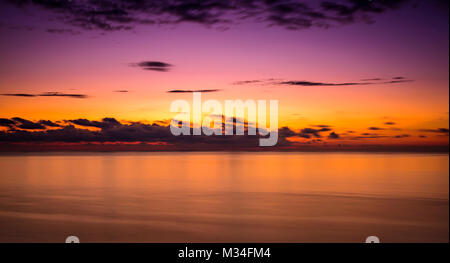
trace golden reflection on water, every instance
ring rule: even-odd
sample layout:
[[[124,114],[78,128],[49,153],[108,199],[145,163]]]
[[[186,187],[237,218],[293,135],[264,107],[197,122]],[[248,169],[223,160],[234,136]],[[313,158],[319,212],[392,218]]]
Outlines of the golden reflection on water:
[[[0,242],[63,242],[67,235],[76,235],[84,242],[363,242],[368,235],[375,235],[385,242],[448,242],[449,222],[448,205],[449,183],[449,155],[415,154],[316,153],[87,153],[0,156]]]

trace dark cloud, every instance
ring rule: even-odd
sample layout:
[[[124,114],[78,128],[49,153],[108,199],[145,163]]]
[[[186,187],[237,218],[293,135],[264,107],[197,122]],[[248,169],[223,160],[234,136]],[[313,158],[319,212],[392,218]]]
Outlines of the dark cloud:
[[[376,127],[369,127],[368,130],[384,130],[384,128]]]
[[[169,93],[187,93],[200,92],[204,93],[213,92],[218,92],[222,90],[218,89],[203,89],[201,90],[170,90],[166,92]]]
[[[373,85],[387,84],[391,84],[407,82],[411,82],[414,80],[408,80],[403,78],[401,79],[396,79],[388,81],[381,81],[384,79],[378,78],[368,79],[364,79],[358,82],[323,82],[302,80],[298,81],[294,80],[286,81],[282,81],[274,79],[261,80],[257,80],[237,81],[232,84],[235,85],[255,84],[284,85],[294,86],[313,87],[318,87],[349,86]]]
[[[16,117],[15,117],[11,119],[16,122],[15,127],[22,129],[27,129],[31,130],[38,129],[45,129],[45,126],[39,123],[36,123],[22,118]]]
[[[317,137],[315,138],[320,138],[322,137],[320,133],[322,132],[331,131],[331,129],[326,127],[324,128],[319,129],[307,128],[301,129],[299,133],[298,134],[299,137],[308,138],[309,138],[312,136]]]
[[[391,80],[393,81],[377,82],[354,82],[334,83],[319,82],[307,81],[286,81],[280,82],[277,84],[296,86],[348,86],[367,85],[388,84],[392,84],[408,82],[412,82],[414,80]]]
[[[108,128],[121,125],[122,124],[115,119],[113,118],[103,118],[102,121],[91,121],[87,119],[82,119],[68,120],[65,122],[69,122],[77,125],[89,127],[104,128]]]
[[[232,83],[232,85],[241,85],[252,84],[259,83],[262,81],[260,80],[246,80],[244,81],[237,81]]]
[[[140,122],[136,122],[122,123],[113,118],[104,118],[100,121],[84,119],[84,118],[54,122],[46,120],[41,120],[35,123],[18,117],[11,119],[0,119],[0,123],[10,128],[8,131],[0,131],[0,142],[108,142],[161,142],[179,145],[200,144],[223,145],[229,146],[233,145],[241,147],[254,147],[259,145],[259,139],[262,135],[247,135],[249,124],[243,120],[232,118],[225,118],[226,122],[223,125],[222,130],[223,132],[226,125],[232,125],[235,129],[238,124],[245,123],[245,136],[239,136],[235,135],[229,136],[173,136],[170,130],[170,126],[169,121],[156,121],[152,124],[147,124]],[[278,130],[278,146],[286,146],[292,143],[285,139],[289,137],[315,138],[315,141],[321,137],[320,133],[331,130],[328,128],[314,129],[310,128],[306,128],[297,133],[288,127],[283,127]],[[337,138],[335,134],[331,133],[329,138]],[[46,129],[46,127],[52,127],[52,129]],[[94,127],[98,129],[87,129]]]
[[[170,120],[157,120],[153,122],[156,124],[161,125],[167,125],[172,121]]]
[[[113,92],[122,93],[127,93],[130,91],[126,90],[116,90]]]
[[[311,135],[306,133],[299,133],[295,136],[301,137],[299,138],[310,139],[311,137]]]
[[[233,135],[229,136],[173,136],[170,130],[169,120],[156,121],[151,124],[139,122],[130,122],[122,123],[113,118],[104,118],[100,121],[84,119],[78,119],[54,122],[45,120],[34,122],[17,117],[12,119],[0,118],[0,126],[5,126],[10,129],[0,130],[0,151],[84,150],[134,150],[171,150],[175,151],[198,150],[240,151],[255,150],[291,150],[295,151],[340,150],[342,145],[343,150],[372,151],[421,151],[436,150],[448,153],[448,145],[442,145],[430,149],[422,145],[415,145],[411,148],[397,147],[391,148],[382,144],[353,144],[345,145],[332,143],[331,140],[341,139],[341,135],[326,128],[317,129],[305,128],[297,132],[287,127],[283,127],[278,130],[278,140],[277,147],[273,147],[262,149],[258,146],[261,135],[250,135],[246,134],[242,136]],[[384,138],[405,138],[411,135],[405,134],[394,136],[383,136],[373,133],[364,133],[358,136],[344,138],[348,140],[356,140]],[[237,125],[238,119],[224,125]],[[321,138],[329,131],[326,137],[329,143]],[[296,137],[305,140],[289,140]],[[308,144],[315,148],[307,148]],[[152,145],[159,145],[156,149]],[[90,129],[94,126],[98,129]],[[191,134],[194,129],[190,128]]]
[[[388,125],[396,125],[396,123],[394,122],[386,122],[383,124]]]
[[[374,78],[370,79],[361,79],[361,81],[380,81],[383,79],[381,78]]]
[[[407,138],[412,136],[408,134],[401,134],[403,135],[397,135],[393,137],[395,138]]]
[[[283,127],[279,129],[279,136],[284,137],[290,137],[297,136],[297,133],[289,128],[290,127]]]
[[[63,127],[60,124],[53,122],[49,120],[41,120],[37,123],[42,124],[49,127]]]
[[[215,115],[213,114],[208,116],[218,118],[223,120],[227,123],[244,124],[248,123],[248,121],[242,118],[231,117],[225,118],[225,116],[223,115]],[[251,123],[249,124],[253,124],[255,123]]]
[[[162,72],[167,72],[172,66],[173,65],[164,62],[156,61],[141,61],[143,62],[135,63],[131,63],[130,65],[135,67],[139,67],[145,70],[157,71]]]
[[[39,94],[36,96],[51,97],[63,97],[80,98],[87,98],[88,96],[84,94],[73,94],[57,92],[46,92],[44,93]]]
[[[15,123],[14,121],[4,118],[0,118],[0,126],[8,127],[12,127]]]
[[[361,135],[366,136],[378,136],[378,134],[374,133],[361,133]]]
[[[413,82],[413,80],[406,80],[400,79],[402,80],[395,80],[384,82],[382,83],[385,84],[393,84],[400,83]]]
[[[34,97],[38,96],[34,94],[20,93],[9,93],[7,94],[0,94],[2,96],[8,96],[23,97]]]
[[[346,86],[363,85],[367,85],[371,83],[360,83],[356,82],[340,83],[325,83],[321,82],[303,81],[283,81],[285,82],[280,82],[279,84],[295,86]]]
[[[332,11],[337,15],[336,19],[340,21],[345,23],[354,22],[358,13],[382,13],[389,9],[393,9],[398,8],[401,4],[406,2],[401,0],[379,1],[375,0],[371,1],[349,0],[351,1],[333,1],[335,2],[327,1],[321,3],[322,7],[326,10]],[[363,18],[368,22],[371,22],[371,20],[368,16]]]
[[[192,145],[208,143],[214,145],[234,145],[254,147],[258,145],[259,136],[249,136],[251,135],[237,136],[173,136],[168,125],[150,124],[146,124],[139,122],[134,122],[127,124],[120,123],[115,118],[105,118],[100,121],[95,121],[86,119],[66,120],[67,125],[63,126],[58,129],[49,129],[40,131],[10,130],[8,132],[0,131],[0,142],[163,142],[171,144],[183,145],[187,144]],[[21,125],[41,125],[19,118],[13,119]],[[95,127],[100,130],[91,130],[84,128],[78,128],[72,124],[87,127]],[[8,124],[11,122],[7,119],[1,119],[0,123]],[[279,138],[279,143],[286,143],[284,138]],[[39,127],[27,127],[30,129]]]
[[[75,94],[56,92],[43,92],[45,93],[36,94],[16,93],[4,94],[0,94],[2,96],[7,96],[26,97],[62,97],[81,98],[87,98],[87,95],[83,94]]]
[[[328,137],[330,139],[338,139],[340,136],[336,133],[334,131],[330,133]]]
[[[419,131],[423,132],[438,133],[447,134],[449,133],[449,129],[447,128],[439,128],[437,129],[422,129]]]
[[[367,1],[363,0],[317,1],[290,0],[284,1],[262,0],[232,0],[228,1],[218,0],[174,0],[170,1],[156,0],[111,0],[105,1],[89,0],[83,1],[51,0],[8,0],[8,2],[20,7],[40,7],[54,13],[56,18],[61,20],[68,25],[87,30],[93,30],[112,31],[133,29],[134,25],[165,24],[175,24],[187,22],[196,23],[209,26],[214,25],[226,25],[235,23],[239,21],[248,20],[261,22],[269,26],[278,26],[292,30],[305,29],[313,27],[327,28],[331,26],[360,22],[372,23],[375,15],[398,8],[408,0],[377,0]]]
[[[398,80],[402,80],[406,78],[400,76],[398,77],[394,77],[391,79]]]

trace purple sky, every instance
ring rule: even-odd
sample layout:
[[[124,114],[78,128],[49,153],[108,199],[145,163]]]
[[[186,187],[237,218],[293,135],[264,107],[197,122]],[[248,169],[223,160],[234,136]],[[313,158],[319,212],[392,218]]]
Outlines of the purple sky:
[[[113,30],[98,22],[86,24],[86,10],[44,5],[34,5],[24,1],[24,5],[19,7],[3,3],[0,7],[0,33],[3,37],[0,43],[0,93],[1,117],[10,118],[18,116],[35,121],[40,119],[61,120],[72,118],[100,119],[107,116],[122,120],[149,121],[170,119],[169,105],[172,100],[180,98],[190,99],[192,95],[166,93],[170,90],[216,89],[221,91],[204,95],[206,99],[280,99],[280,124],[296,129],[319,123],[331,124],[340,133],[350,129],[363,133],[365,128],[381,123],[386,119],[397,122],[409,133],[422,129],[448,128],[449,36],[448,6],[437,1],[400,1],[399,7],[381,6],[386,9],[376,13],[362,4],[352,6],[359,9],[349,16],[332,9],[319,8],[317,4],[311,10],[323,12],[326,18],[316,19],[302,13],[304,17],[295,17],[280,6],[268,5],[263,10],[236,5],[241,12],[257,11],[262,13],[243,20],[227,13],[223,16],[211,16],[211,10],[201,5],[187,11],[187,6],[158,6],[145,18],[157,24],[142,23],[142,15],[123,16],[123,11],[131,12],[129,6],[120,12],[107,7],[91,16],[106,24],[110,23],[121,30]],[[357,83],[376,78],[375,84],[347,86],[304,86],[279,84],[298,82],[338,84],[343,83]],[[136,64],[142,61],[159,61],[169,64],[166,72],[140,69]],[[74,99],[69,96],[35,97],[14,96],[14,94],[42,94],[46,92],[86,95],[86,99]],[[238,85],[232,83],[259,79],[258,83]],[[306,16],[308,23],[294,29]],[[351,1],[333,1],[351,7]],[[401,76],[402,83],[387,83]],[[231,19],[226,23],[215,23],[216,19]],[[131,17],[134,23],[117,23]],[[374,8],[384,1],[373,1]],[[217,0],[203,3],[218,4]],[[371,16],[372,23],[364,22]],[[153,14],[164,11],[159,17]],[[300,8],[294,4],[288,8]],[[107,1],[114,4],[122,1]],[[116,90],[130,91],[120,93]]]

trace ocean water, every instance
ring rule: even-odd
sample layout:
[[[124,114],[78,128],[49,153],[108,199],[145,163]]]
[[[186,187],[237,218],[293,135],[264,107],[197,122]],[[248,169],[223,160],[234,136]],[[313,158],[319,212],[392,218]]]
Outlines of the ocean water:
[[[384,242],[449,242],[449,154],[319,153],[189,153],[172,153],[57,153],[0,155],[0,242],[63,242],[68,235],[77,235],[81,242],[363,242],[367,236],[376,235]]]

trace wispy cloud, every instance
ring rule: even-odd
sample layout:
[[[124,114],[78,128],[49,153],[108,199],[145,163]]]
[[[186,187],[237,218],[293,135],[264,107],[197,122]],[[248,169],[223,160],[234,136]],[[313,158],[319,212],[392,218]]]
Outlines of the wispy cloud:
[[[166,92],[169,93],[187,93],[200,92],[205,93],[214,92],[218,92],[222,90],[218,89],[202,89],[200,90],[170,90]]]
[[[333,126],[327,125],[322,124],[320,125],[309,125],[313,127],[326,128],[330,128]]]
[[[80,98],[87,98],[87,95],[83,94],[73,94],[69,93],[53,92],[47,92],[39,94],[36,96],[53,97],[63,97]]]
[[[335,83],[326,83],[322,82],[304,81],[286,81],[278,83],[283,85],[298,86],[345,86],[364,85],[368,85],[373,83],[359,82],[355,82]]]
[[[393,80],[389,81],[383,82],[383,84],[393,84],[400,83],[413,82],[413,80]]]
[[[232,83],[232,85],[240,85],[253,84],[262,82],[262,80],[246,80],[242,81],[237,81]]]
[[[250,85],[254,84],[259,85],[276,85],[274,86],[281,85],[291,86],[314,87],[330,87],[337,86],[335,87],[344,86],[358,86],[371,85],[392,84],[410,82],[414,80],[405,79],[402,77],[395,77],[397,78],[388,81],[381,79],[383,78],[364,79],[360,81],[344,82],[323,82],[319,81],[297,80],[288,80],[282,81],[274,79],[258,80],[237,81],[232,84],[235,85]]]
[[[38,94],[20,93],[14,93],[0,94],[1,96],[5,96],[24,97],[64,97],[79,98],[84,99],[82,98],[87,98],[88,96],[84,94],[65,93],[59,92],[45,92],[43,93]]]
[[[361,81],[380,81],[384,79],[381,78],[371,78],[367,79],[361,79]]]
[[[38,96],[34,94],[20,93],[8,93],[6,94],[0,94],[2,96],[7,96],[22,97],[34,97]]]

